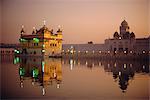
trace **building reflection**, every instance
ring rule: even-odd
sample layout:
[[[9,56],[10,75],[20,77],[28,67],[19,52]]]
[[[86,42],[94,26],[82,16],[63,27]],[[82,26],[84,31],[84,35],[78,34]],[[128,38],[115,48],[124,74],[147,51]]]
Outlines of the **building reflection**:
[[[69,64],[71,66],[79,66],[82,65],[92,70],[92,68],[97,67],[103,67],[105,72],[107,73],[111,73],[112,76],[114,80],[115,83],[116,81],[118,85],[122,92],[125,93],[127,90],[128,86],[130,83],[130,81],[134,80],[134,75],[137,74],[149,74],[149,62],[147,61],[137,61],[131,60],[133,61],[125,60],[109,60],[95,59],[63,59],[63,64]],[[74,69],[71,67],[71,71],[72,70]],[[70,63],[70,60],[71,60],[72,63]],[[75,62],[77,63],[74,63]]]
[[[109,73],[117,84],[121,91],[124,93],[127,91],[128,87],[132,81],[133,79],[134,81],[135,74],[140,74],[149,75],[149,61],[145,61],[127,60],[112,60],[94,59],[71,59],[73,58],[67,59],[68,58],[63,59],[45,58],[47,59],[41,58],[36,58],[32,57],[28,58],[21,58],[17,57],[15,58],[14,59],[14,64],[18,64],[19,66],[20,83],[20,87],[22,87],[23,88],[25,84],[24,83],[25,80],[31,80],[31,84],[34,86],[40,86],[41,88],[42,93],[44,96],[46,92],[46,88],[44,87],[51,85],[55,85],[56,88],[60,88],[60,86],[62,82],[62,65],[68,66],[70,69],[70,71],[73,71],[75,67],[84,67],[90,69],[88,70],[92,70],[95,67],[99,67],[103,68],[106,74]]]
[[[39,86],[43,89],[41,89],[43,95],[45,95],[46,91],[45,88],[46,86],[55,84],[56,86],[56,88],[60,88],[60,85],[62,81],[62,72],[61,59],[52,59],[36,58],[31,58],[33,57],[27,58],[21,58],[20,60],[18,57],[14,59],[17,59],[18,62],[19,60],[19,67],[20,83],[20,87],[23,88],[25,84],[24,83],[25,80],[31,80],[31,84],[34,86]],[[13,60],[15,61],[17,60]],[[16,62],[15,63],[16,65]]]
[[[148,61],[124,61],[120,60],[122,61],[104,61],[104,68],[106,72],[111,72],[116,83],[117,81],[118,83],[118,84],[123,93],[126,92],[128,86],[130,82],[129,81],[134,79],[134,75],[138,73],[139,74],[149,74],[149,65]],[[110,66],[107,65],[110,64]],[[144,66],[146,67],[143,67]]]

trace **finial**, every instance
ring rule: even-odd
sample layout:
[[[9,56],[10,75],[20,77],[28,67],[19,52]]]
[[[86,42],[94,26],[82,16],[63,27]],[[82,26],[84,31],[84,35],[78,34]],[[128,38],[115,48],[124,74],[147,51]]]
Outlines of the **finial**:
[[[33,31],[32,34],[36,34],[36,29],[37,28],[33,27]]]
[[[24,26],[24,25],[21,26],[23,30]]]
[[[33,27],[33,30],[35,30],[35,27]]]
[[[45,27],[46,23],[46,20],[43,20],[43,24]]]
[[[124,19],[125,20],[126,20],[125,16]]]
[[[24,25],[22,25],[21,28],[22,28],[20,33],[22,34],[25,33],[24,29]]]
[[[58,31],[56,32],[62,32],[62,29],[60,25],[58,25]]]
[[[59,30],[61,27],[59,24],[58,26]]]

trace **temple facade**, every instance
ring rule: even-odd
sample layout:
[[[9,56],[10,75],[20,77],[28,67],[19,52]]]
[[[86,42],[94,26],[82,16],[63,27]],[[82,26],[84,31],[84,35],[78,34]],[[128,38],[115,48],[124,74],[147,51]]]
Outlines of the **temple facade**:
[[[115,32],[113,36],[114,37],[110,39],[106,39],[105,42],[105,46],[106,46],[108,51],[109,51],[113,54],[138,54],[136,55],[143,54],[148,54],[150,53],[149,49],[149,45],[150,37],[144,38],[136,38],[134,32],[131,32],[129,31],[130,27],[129,27],[127,22],[125,20],[123,21],[122,22],[120,28],[120,32]]]
[[[112,39],[107,39],[105,40],[105,44],[110,52],[115,53],[113,54],[119,53],[123,53],[128,54],[129,52],[133,52],[134,46],[136,41],[135,36],[136,35],[132,32],[129,32],[130,27],[129,27],[127,22],[124,20],[121,24],[120,28],[120,32],[118,34],[117,30],[114,34]]]
[[[34,56],[61,56],[62,46],[62,29],[59,27],[56,33],[53,32],[53,29],[49,30],[44,23],[44,26],[38,30],[34,28],[33,27],[33,31],[32,34],[29,35],[25,33],[24,26],[22,26],[21,34],[20,37],[19,42],[20,40],[20,47],[21,47],[19,51],[19,54],[23,55]]]

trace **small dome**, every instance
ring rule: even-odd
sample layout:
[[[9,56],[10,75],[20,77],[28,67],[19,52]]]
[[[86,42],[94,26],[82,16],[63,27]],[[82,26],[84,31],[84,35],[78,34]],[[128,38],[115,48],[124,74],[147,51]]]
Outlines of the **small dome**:
[[[135,38],[135,34],[132,32],[131,31],[130,38]]]
[[[113,36],[114,36],[115,39],[119,39],[119,33],[116,31]]]
[[[121,25],[124,26],[128,26],[128,25],[127,21],[123,20],[125,21],[122,21]]]
[[[22,25],[22,28],[20,32],[21,34],[25,33],[24,29],[24,25]]]
[[[57,32],[62,32],[61,28],[60,30],[59,28]]]
[[[21,34],[25,33],[24,29],[21,29],[20,33],[23,33]]]

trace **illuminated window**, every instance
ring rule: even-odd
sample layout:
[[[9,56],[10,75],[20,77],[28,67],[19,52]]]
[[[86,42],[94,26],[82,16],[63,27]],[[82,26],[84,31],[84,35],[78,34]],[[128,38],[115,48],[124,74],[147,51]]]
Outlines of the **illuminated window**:
[[[74,51],[72,50],[70,52],[72,55]]]
[[[20,42],[26,42],[28,40],[20,38],[20,40],[19,38]]]
[[[45,51],[46,50],[42,50],[43,54]]]
[[[128,67],[127,66],[127,64],[124,64],[124,68]]]
[[[119,72],[119,77],[121,74],[121,72]]]
[[[42,72],[44,72],[44,69],[45,63],[46,62],[42,61]]]
[[[33,38],[33,41],[36,43],[40,42],[39,41],[39,39],[37,38]]]
[[[124,53],[127,53],[125,50]]]
[[[16,64],[20,62],[20,58],[19,57],[15,57],[17,58],[14,58],[14,62],[12,63]]]
[[[142,52],[144,53],[142,54],[146,53],[144,49]]]
[[[143,64],[143,69],[145,69],[145,66]]]
[[[35,67],[32,71],[32,76],[35,78],[37,78],[39,73],[38,69],[36,68]]]
[[[15,53],[19,54],[21,52],[18,50],[14,50]]]
[[[19,69],[19,74],[20,76],[24,76],[25,74],[25,68],[21,67]]]
[[[98,52],[101,53],[101,51]]]

